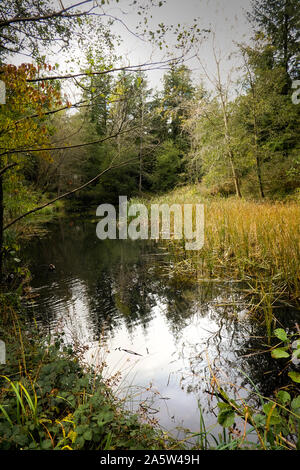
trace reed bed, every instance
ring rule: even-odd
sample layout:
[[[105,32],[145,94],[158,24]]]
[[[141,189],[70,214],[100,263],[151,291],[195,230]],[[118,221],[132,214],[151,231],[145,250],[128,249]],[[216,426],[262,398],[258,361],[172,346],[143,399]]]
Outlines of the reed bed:
[[[203,198],[196,187],[179,188],[166,195],[142,202],[149,204],[194,204],[199,203],[204,204],[205,218],[205,239],[203,249],[196,251],[186,250],[184,240],[165,240],[173,261],[172,269],[176,270],[186,276],[190,276],[198,280],[205,278],[214,279],[226,279],[247,281],[261,293],[261,285],[264,291],[280,298],[286,295],[292,303],[299,305],[300,295],[300,204],[296,202],[277,202],[269,201],[261,202],[232,198]]]

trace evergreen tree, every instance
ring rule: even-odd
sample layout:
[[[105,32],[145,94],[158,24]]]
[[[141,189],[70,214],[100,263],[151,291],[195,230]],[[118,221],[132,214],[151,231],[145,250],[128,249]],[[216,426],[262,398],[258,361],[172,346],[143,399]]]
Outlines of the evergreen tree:
[[[283,67],[286,74],[287,84],[290,85],[290,79],[299,77],[300,33],[300,9],[298,0],[259,0],[252,2],[252,11],[248,13],[248,18],[253,25],[256,33],[264,33],[270,40],[272,45],[276,51],[275,55],[277,64]]]
[[[182,127],[183,122],[187,115],[188,104],[192,99],[195,93],[195,89],[192,83],[191,72],[186,66],[182,65],[178,66],[174,66],[164,75],[163,82],[164,85],[162,97],[162,112],[164,119],[163,125],[164,125],[167,131],[168,138],[183,149],[186,150],[188,145],[187,139]]]

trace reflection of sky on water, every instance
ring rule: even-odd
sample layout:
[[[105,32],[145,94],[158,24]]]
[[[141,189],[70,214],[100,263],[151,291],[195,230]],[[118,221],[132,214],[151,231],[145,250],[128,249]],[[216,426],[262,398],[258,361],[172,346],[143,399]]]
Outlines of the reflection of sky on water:
[[[104,360],[107,365],[102,373],[108,378],[121,371],[121,380],[117,387],[119,395],[129,394],[129,404],[134,408],[136,404],[146,399],[150,410],[154,410],[154,415],[165,428],[172,429],[177,425],[182,425],[196,432],[199,424],[199,414],[196,401],[200,400],[202,407],[206,406],[207,396],[203,389],[207,388],[206,381],[208,377],[207,362],[212,359],[213,363],[221,352],[235,360],[234,343],[230,337],[231,332],[226,330],[220,334],[220,327],[213,319],[215,312],[211,307],[205,316],[201,316],[197,310],[189,319],[189,323],[175,336],[166,315],[169,307],[157,295],[151,313],[151,318],[146,329],[139,323],[129,332],[125,322],[121,322],[112,334],[104,328],[102,337],[95,342],[93,324],[90,320],[89,302],[85,284],[77,279],[70,278],[65,280],[71,293],[68,302],[59,297],[60,283],[52,283],[49,296],[43,297],[43,305],[45,313],[50,304],[55,313],[55,317],[51,322],[50,330],[64,333],[67,342],[77,341],[82,345],[89,347],[85,355],[85,362],[99,368]],[[214,415],[208,421],[207,425],[214,425],[216,421]],[[123,350],[124,348],[142,355],[140,356],[128,353]],[[35,292],[40,292],[44,289],[48,291],[48,286],[35,289]],[[145,392],[151,383],[151,391]],[[132,387],[128,393],[128,386]]]
[[[234,283],[210,285],[206,283],[196,286],[172,279],[160,268],[167,258],[150,255],[158,248],[136,242],[124,243],[117,241],[95,242],[94,225],[77,222],[76,230],[65,222],[54,226],[45,238],[31,241],[26,251],[31,264],[33,293],[40,295],[27,305],[28,314],[35,317],[39,326],[45,333],[64,332],[66,340],[87,347],[84,360],[99,368],[105,360],[104,376],[108,378],[121,371],[121,377],[115,388],[120,396],[128,395],[128,406],[135,408],[141,401],[166,429],[174,429],[177,424],[195,431],[199,430],[198,399],[203,409],[207,427],[216,424],[216,416],[210,412],[208,391],[209,387],[210,368],[217,374],[225,389],[233,396],[236,391],[240,397],[246,396],[250,387],[245,373],[260,387],[266,386],[273,390],[275,384],[263,374],[270,368],[269,355],[243,357],[257,347],[256,340],[258,333],[257,326],[247,318],[243,297]],[[53,262],[57,265],[55,273],[50,273],[46,267]],[[141,354],[141,356],[127,353],[124,349]]]

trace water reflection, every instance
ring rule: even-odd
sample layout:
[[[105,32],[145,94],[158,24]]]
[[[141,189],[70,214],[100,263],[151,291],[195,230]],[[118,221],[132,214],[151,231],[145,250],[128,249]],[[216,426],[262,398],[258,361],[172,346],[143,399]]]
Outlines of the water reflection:
[[[122,380],[119,385],[119,392],[129,393],[128,384],[140,389],[138,397],[132,392],[131,401],[132,406],[151,396],[151,409],[162,425],[171,430],[177,423],[196,431],[199,425],[198,400],[207,414],[207,425],[213,425],[216,421],[209,406],[208,382],[211,368],[222,378],[226,390],[244,397],[251,392],[247,375],[265,395],[269,395],[285,376],[279,374],[278,364],[270,359],[270,354],[255,354],[261,347],[263,332],[255,322],[249,320],[243,299],[237,284],[204,283],[197,285],[174,279],[162,267],[171,261],[165,253],[159,250],[154,242],[137,242],[113,240],[100,241],[96,237],[94,224],[79,219],[75,221],[60,219],[57,223],[49,225],[49,230],[44,237],[31,240],[25,248],[24,255],[29,261],[33,278],[32,287],[39,296],[26,303],[30,318],[34,318],[43,332],[64,331],[67,339],[90,346],[85,358],[95,365],[106,362],[104,373],[109,376],[121,370]],[[297,320],[295,311],[284,312],[286,322],[292,324]],[[48,267],[51,262],[56,266],[55,271],[49,271]],[[157,393],[149,394],[149,384]],[[138,352],[139,356],[124,351]]]

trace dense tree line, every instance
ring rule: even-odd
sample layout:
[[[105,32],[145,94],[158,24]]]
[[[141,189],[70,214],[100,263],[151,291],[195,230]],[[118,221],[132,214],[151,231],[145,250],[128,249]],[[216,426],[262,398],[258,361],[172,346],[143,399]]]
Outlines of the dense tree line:
[[[97,191],[97,181],[109,172],[128,165],[128,174],[125,179],[135,179],[137,170],[130,166],[132,159],[122,157],[133,153],[136,161],[136,151],[132,151],[134,142],[139,149],[137,159],[139,163],[139,188],[141,192],[143,181],[144,164],[150,143],[147,135],[147,108],[146,96],[142,96],[142,76],[136,81],[134,74],[176,63],[183,58],[190,45],[202,33],[196,22],[189,26],[158,24],[153,32],[147,23],[152,8],[160,8],[166,2],[151,0],[128,2],[128,8],[133,8],[138,17],[136,29],[132,30],[127,26],[122,9],[118,9],[118,17],[112,13],[110,0],[96,0],[72,1],[67,4],[50,0],[8,0],[0,5],[0,222],[0,278],[2,278],[2,260],[11,250],[8,241],[13,234],[8,232],[16,227],[17,222],[59,200],[75,194],[88,188],[87,192]],[[112,31],[115,23],[139,40],[148,41],[162,49],[167,34],[176,38],[178,55],[174,54],[155,62],[146,58],[142,64],[124,64],[114,51],[122,38]],[[53,64],[53,54],[60,56],[61,52],[67,54],[67,71],[61,71],[58,64]],[[76,97],[71,103],[64,92],[70,84],[77,89]],[[142,105],[138,108],[132,103],[138,99]],[[25,57],[24,63],[18,66],[20,57]],[[114,172],[116,180],[114,184],[117,189],[118,178]],[[125,181],[122,174],[118,181]],[[76,116],[69,111],[77,110]],[[130,98],[127,93],[134,93]],[[111,186],[109,192],[113,194]]]
[[[161,91],[150,90],[145,72],[123,70],[117,76],[105,75],[86,77],[82,85],[84,101],[91,103],[88,107],[82,106],[75,115],[60,115],[56,127],[67,135],[71,130],[79,129],[71,141],[94,140],[122,131],[114,141],[107,141],[97,146],[65,152],[62,159],[58,153],[57,178],[51,173],[52,163],[45,173],[51,191],[65,191],[70,182],[83,181],[108,165],[111,161],[118,162],[132,160],[130,166],[114,170],[79,195],[77,200],[83,204],[104,199],[112,200],[120,194],[132,195],[165,191],[188,182],[200,182],[207,193],[216,194],[261,197],[283,197],[298,191],[300,178],[298,133],[299,127],[299,107],[292,98],[295,82],[299,77],[299,10],[295,1],[264,1],[254,2],[249,18],[253,27],[253,39],[251,44],[238,44],[238,51],[241,61],[238,83],[222,76],[222,64],[214,50],[216,75],[207,77],[210,86],[205,88],[184,64],[175,64],[164,74]]]
[[[23,216],[66,196],[76,194],[70,207],[85,207],[105,201],[113,201],[121,194],[132,196],[166,191],[189,182],[199,183],[207,194],[281,198],[299,192],[300,173],[299,141],[298,137],[300,106],[294,98],[299,77],[299,11],[297,0],[259,0],[254,2],[248,16],[253,29],[252,43],[237,45],[241,63],[238,83],[222,76],[222,64],[215,50],[215,75],[209,75],[199,57],[199,63],[206,81],[199,80],[181,59],[168,59],[163,64],[166,69],[160,91],[150,89],[146,71],[156,64],[146,63],[133,66],[120,66],[114,48],[117,39],[110,30],[110,16],[97,9],[97,2],[78,2],[67,8],[53,9],[48,2],[8,0],[6,8],[0,7],[0,79],[6,83],[6,104],[0,107],[0,251],[2,256],[3,232]],[[77,73],[61,74],[56,65],[48,63],[40,48],[55,44],[66,50],[75,39],[84,53],[85,63]],[[70,80],[81,91],[77,102],[70,103],[64,94],[63,80]],[[35,61],[17,66],[9,64],[9,54],[25,52]],[[182,31],[178,37],[192,43],[199,31],[193,27]],[[150,30],[150,35],[161,48],[165,27],[161,25],[154,35]],[[148,0],[150,7],[156,2]],[[78,10],[83,5],[89,9]]]

